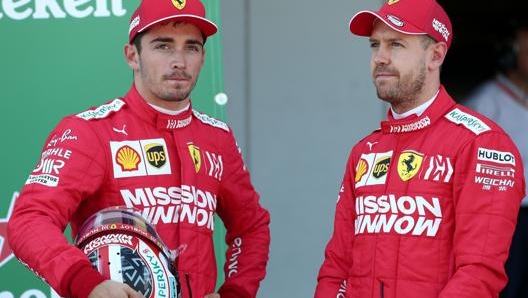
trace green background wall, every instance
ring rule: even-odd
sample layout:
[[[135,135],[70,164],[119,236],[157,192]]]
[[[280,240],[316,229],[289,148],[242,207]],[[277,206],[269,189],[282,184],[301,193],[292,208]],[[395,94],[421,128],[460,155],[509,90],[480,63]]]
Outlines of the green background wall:
[[[5,239],[7,222],[10,215],[10,209],[27,177],[40,158],[40,152],[47,135],[63,116],[79,112],[125,94],[132,81],[132,73],[123,56],[123,46],[127,42],[129,18],[141,0],[1,0],[0,5],[0,98],[2,105],[0,116],[1,141],[0,154],[3,158],[3,167],[0,186],[0,298],[46,298],[54,295],[50,288],[19,263],[13,256]],[[220,31],[206,42],[206,61],[196,88],[192,96],[194,108],[220,119],[225,117],[224,107],[216,104],[214,98],[216,94],[223,91],[223,80],[221,26]],[[223,239],[225,232],[219,221],[216,225],[215,237],[219,267],[219,282],[223,279],[222,268],[225,246]],[[220,0],[202,0],[207,8],[209,18],[220,26]]]

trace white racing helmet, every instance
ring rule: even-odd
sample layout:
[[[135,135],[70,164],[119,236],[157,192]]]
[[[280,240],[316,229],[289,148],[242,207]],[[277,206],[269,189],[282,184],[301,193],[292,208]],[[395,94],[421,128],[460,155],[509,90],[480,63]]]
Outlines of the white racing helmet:
[[[127,284],[147,298],[181,298],[181,291],[176,272],[173,267],[174,260],[169,251],[163,243],[154,228],[147,220],[143,218],[137,210],[119,206],[104,209],[89,217],[79,230],[75,243],[88,257],[94,268],[107,278]]]

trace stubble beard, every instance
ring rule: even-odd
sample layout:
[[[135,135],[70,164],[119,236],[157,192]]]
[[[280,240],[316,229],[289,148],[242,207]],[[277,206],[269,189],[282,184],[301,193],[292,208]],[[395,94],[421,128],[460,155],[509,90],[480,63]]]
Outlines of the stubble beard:
[[[146,86],[149,86],[151,93],[155,96],[161,100],[169,102],[178,102],[183,101],[189,97],[197,82],[197,78],[194,80],[192,80],[192,76],[187,73],[183,71],[176,71],[170,74],[161,76],[161,79],[157,79],[146,71],[144,67],[140,66],[140,75]],[[181,77],[191,81],[191,83],[187,89],[184,83],[177,83],[169,82],[170,78],[176,76]]]
[[[380,84],[375,81],[375,85],[378,98],[394,106],[403,105],[412,105],[416,101],[423,90],[425,83],[425,66],[422,64],[416,75],[413,73],[409,73],[400,77],[399,81],[394,84],[385,82]]]
[[[165,101],[173,102],[177,102],[182,101],[186,99],[190,96],[191,90],[193,89],[194,85],[190,88],[185,90],[182,84],[178,84],[174,87],[165,87],[167,88],[162,87],[158,88],[160,90],[155,91],[155,94],[161,99]]]

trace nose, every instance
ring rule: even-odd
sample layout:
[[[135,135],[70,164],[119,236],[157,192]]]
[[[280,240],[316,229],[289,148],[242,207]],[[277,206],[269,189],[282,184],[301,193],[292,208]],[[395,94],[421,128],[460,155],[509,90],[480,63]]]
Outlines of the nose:
[[[176,49],[171,53],[170,58],[170,65],[171,69],[181,69],[185,68],[186,63],[185,61],[185,57],[183,51],[178,49]]]
[[[389,51],[386,47],[380,46],[376,48],[375,48],[372,53],[372,59],[375,65],[383,64],[389,64],[390,62],[390,55]]]

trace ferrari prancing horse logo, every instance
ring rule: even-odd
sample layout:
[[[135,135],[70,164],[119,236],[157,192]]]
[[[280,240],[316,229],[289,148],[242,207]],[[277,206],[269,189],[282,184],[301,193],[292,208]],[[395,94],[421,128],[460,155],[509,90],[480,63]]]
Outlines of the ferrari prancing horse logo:
[[[397,167],[399,176],[403,181],[407,181],[414,177],[418,172],[422,163],[423,159],[423,154],[410,150],[406,150],[401,153],[398,160],[398,165]]]
[[[171,0],[173,4],[176,8],[180,9],[180,10],[184,8],[186,4],[186,0]]]
[[[188,148],[191,158],[192,158],[196,173],[197,173],[200,171],[201,165],[201,160],[200,151],[199,147],[198,147],[191,143],[188,143]]]

